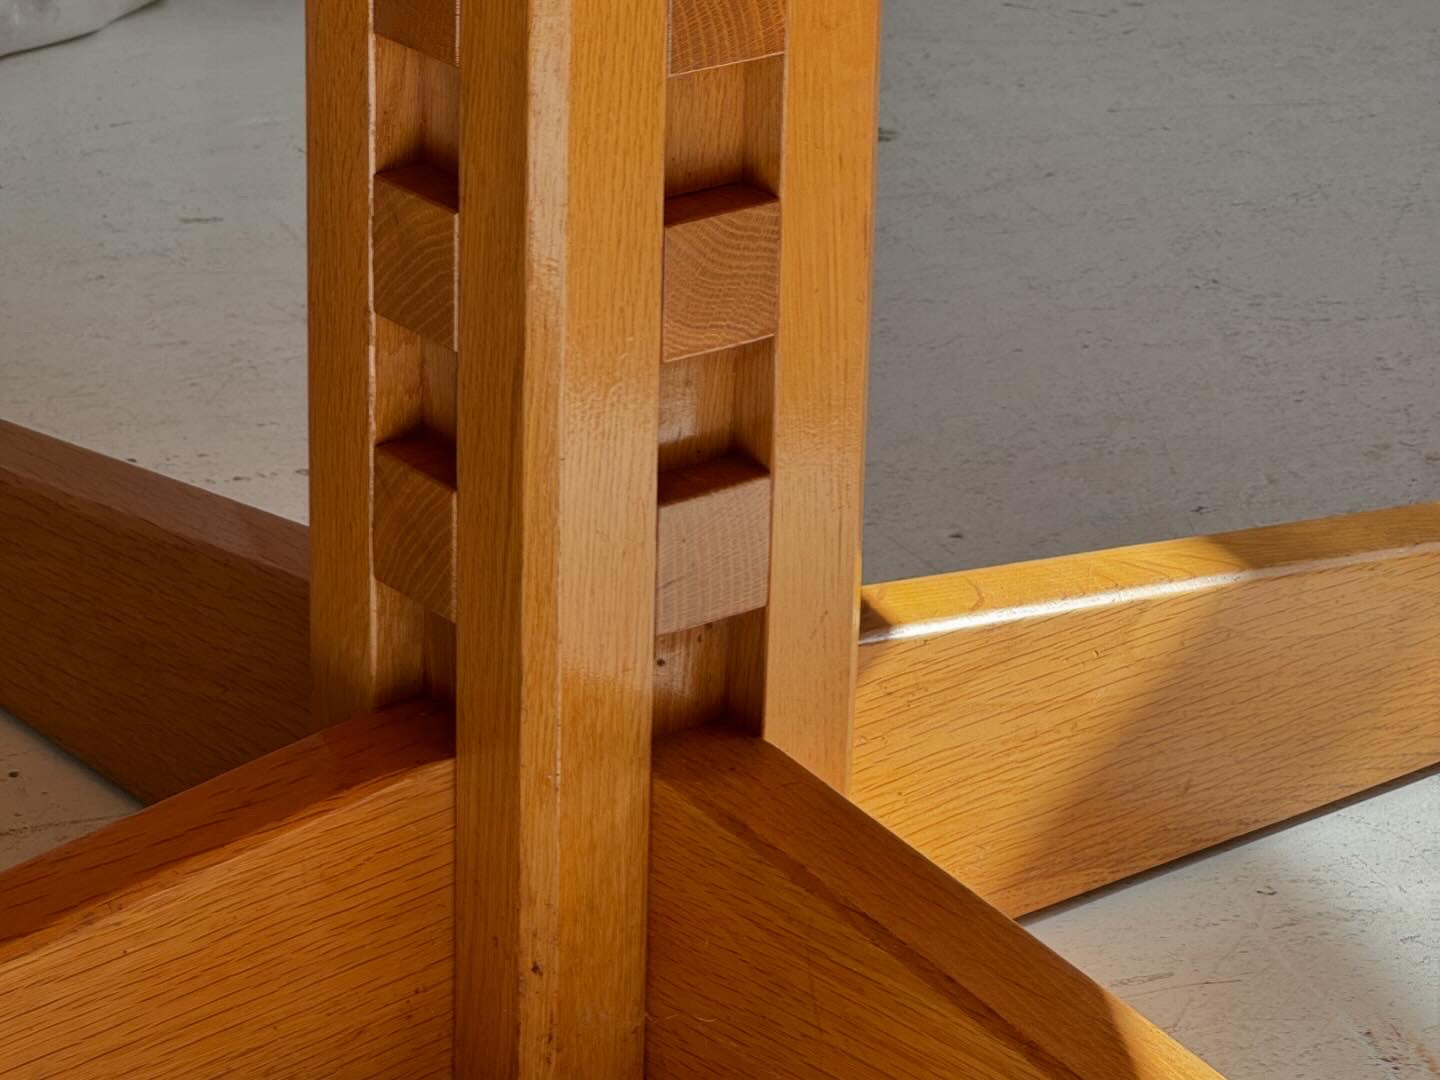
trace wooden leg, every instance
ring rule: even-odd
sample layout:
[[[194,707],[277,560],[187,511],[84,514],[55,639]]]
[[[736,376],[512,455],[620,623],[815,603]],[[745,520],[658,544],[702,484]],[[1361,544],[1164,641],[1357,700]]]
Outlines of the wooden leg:
[[[457,571],[457,1075],[639,1077],[643,1072],[644,916],[656,534],[656,438],[661,279],[664,12],[661,5],[640,0],[498,4],[467,0],[461,11],[460,290]]]
[[[874,0],[742,0],[664,5],[633,0],[478,4],[415,6],[380,0],[372,18],[358,0],[311,2],[313,642],[317,716],[332,719],[420,692],[455,696],[458,731],[457,1062],[474,1075],[637,1075],[643,1062],[645,856],[650,732],[731,714],[764,732],[838,787],[848,780],[853,701],[876,36]]]

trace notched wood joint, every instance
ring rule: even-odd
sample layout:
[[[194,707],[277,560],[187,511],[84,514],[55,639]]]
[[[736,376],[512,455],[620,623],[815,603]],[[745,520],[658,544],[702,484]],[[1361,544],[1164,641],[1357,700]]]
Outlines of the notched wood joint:
[[[747,457],[733,453],[693,466],[663,472],[660,477],[657,558],[656,633],[665,635],[764,607],[768,598],[771,482],[768,472]]]
[[[452,65],[459,64],[458,0],[374,0],[374,28],[376,33],[400,44]]]
[[[453,173],[427,164],[412,164],[376,175],[372,224],[374,271],[374,312],[452,350],[458,347],[457,291],[458,287],[458,183]]]
[[[665,217],[662,359],[670,361],[773,337],[778,323],[779,302],[780,202],[774,195],[746,185],[736,183],[667,199]]]
[[[423,430],[403,438],[386,443],[376,448],[373,535],[375,575],[377,579],[424,605],[429,610],[452,621],[455,617],[456,487],[454,448],[442,438]]]
[[[785,49],[785,0],[671,0],[669,70],[674,75],[776,55]]]

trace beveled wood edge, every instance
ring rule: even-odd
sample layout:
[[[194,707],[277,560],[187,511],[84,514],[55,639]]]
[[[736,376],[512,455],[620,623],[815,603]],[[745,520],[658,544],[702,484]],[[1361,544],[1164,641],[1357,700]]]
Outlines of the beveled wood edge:
[[[918,1035],[1019,1047],[1034,1075],[1078,1080],[1166,1079],[1219,1080],[1217,1072],[774,746],[735,732],[702,728],[657,741],[655,754],[649,1043],[652,1063],[671,1066],[651,1075],[730,1075],[812,1060],[817,1050],[810,1037],[844,1047],[831,1056],[861,1065],[857,1075],[913,1075],[918,1062],[907,1053],[909,1036]],[[685,888],[686,859],[705,859],[718,835],[734,860],[725,887],[783,921],[760,953],[689,941],[724,919],[724,910],[704,911],[705,891]],[[916,983],[887,985],[898,997],[928,992],[931,1007],[957,1021],[915,1031],[883,1021],[886,1005],[869,995],[862,960],[869,949],[887,953]],[[776,967],[808,969],[810,998],[777,993],[763,973]],[[809,939],[792,954],[798,924],[845,952],[832,963],[816,962]],[[784,1037],[771,1041],[746,1029],[746,1015],[791,1017],[776,1026]],[[725,987],[743,1004],[739,1016],[724,1008]],[[766,878],[786,881],[783,897],[768,893]],[[807,918],[778,906],[794,903],[813,913]]]
[[[0,419],[0,471],[21,484],[55,493],[88,514],[105,510],[193,543],[199,547],[237,556],[305,582],[309,575],[307,526],[75,444],[62,439]]]
[[[423,705],[353,718],[0,874],[0,1075],[102,1080],[118,1076],[312,1075],[401,1080],[450,1075],[452,1014],[454,763],[449,708]]]
[[[362,799],[419,770],[435,767],[450,770],[454,751],[451,707],[428,700],[367,714],[319,732],[0,873],[0,964],[61,938],[71,930],[139,902],[183,876],[215,866],[283,832],[305,827],[341,804]]]
[[[861,589],[861,647],[916,637],[928,638],[987,625],[1049,616],[1083,608],[1142,602],[1185,592],[1219,589],[1263,578],[1317,572],[1339,566],[1440,552],[1440,502],[1429,502],[1210,535],[1182,538],[868,585]]]

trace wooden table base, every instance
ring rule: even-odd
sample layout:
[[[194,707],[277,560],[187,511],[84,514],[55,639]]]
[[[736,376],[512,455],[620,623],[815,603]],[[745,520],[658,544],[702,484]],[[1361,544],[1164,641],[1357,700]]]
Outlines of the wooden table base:
[[[859,589],[877,17],[876,0],[373,0],[309,2],[311,530],[0,424],[0,704],[156,806],[0,876],[0,1077],[744,1077],[1205,1078],[1214,1072],[1008,919],[1440,761],[1440,688],[1433,659],[1440,580],[1440,507],[1426,506]]]

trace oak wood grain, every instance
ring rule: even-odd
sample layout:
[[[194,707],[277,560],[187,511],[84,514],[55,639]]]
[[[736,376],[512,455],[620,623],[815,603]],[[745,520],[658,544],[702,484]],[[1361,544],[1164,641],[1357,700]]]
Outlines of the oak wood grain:
[[[430,342],[453,349],[456,345],[458,270],[458,196],[454,175],[422,163],[381,173],[375,180],[373,228],[374,260],[374,312],[415,331]]]
[[[657,634],[667,635],[764,606],[767,592],[770,482],[767,472],[742,453],[727,453],[702,462],[659,473],[654,597]],[[377,579],[445,619],[455,619],[457,502],[454,449],[444,439],[424,430],[381,445],[376,451],[374,559]]]
[[[402,96],[409,102],[420,67],[392,62],[412,52],[372,35],[369,6],[341,0],[317,0],[307,5],[307,163],[311,585],[311,657],[316,721],[329,724],[412,695],[423,685],[423,607],[374,581],[371,537],[374,445],[389,434],[383,425],[402,422],[415,400],[414,368],[401,356],[377,356],[377,333],[384,348],[394,341],[376,326],[371,304],[372,195],[376,153],[418,143],[420,127],[402,134],[400,126],[422,123],[423,110],[400,109],[389,123],[379,123],[374,96],[393,82],[408,88]],[[377,375],[398,374],[397,382],[377,382]]]
[[[307,654],[308,571],[305,527],[144,470],[0,421],[0,704],[144,801],[161,799],[311,733],[309,660]]]
[[[783,56],[774,56],[763,60],[703,70],[669,79],[667,90],[666,195],[674,196],[729,184],[744,184],[773,194],[778,190],[781,120],[783,113]]]
[[[688,629],[762,607],[767,599],[770,516],[770,482],[768,474],[751,460],[733,453],[695,466],[660,473],[656,593],[656,630],[660,635]]]
[[[859,679],[853,795],[868,811],[1005,911],[1021,914],[1305,812],[1440,761],[1440,671],[1433,660],[1440,616],[1440,505],[1430,504],[1201,538],[1186,539],[868,587]]]
[[[457,440],[459,483],[457,624],[458,786],[457,1071],[463,1075],[639,1077],[643,1072],[645,867],[653,665],[658,391],[664,174],[665,8],[645,0],[617,0],[603,4],[464,4],[462,11],[461,303]]]
[[[769,738],[829,782],[843,788],[849,777],[860,573],[863,471],[879,14],[877,0],[795,0],[789,6],[784,87],[786,97],[779,193],[784,208],[773,406],[771,585],[763,661],[764,733]]]
[[[455,564],[456,484],[454,447],[438,437],[425,432],[382,444],[376,451],[374,506],[374,529],[375,572],[377,579],[423,605],[427,610],[452,621],[455,616]]]
[[[670,0],[670,36],[669,69],[673,75],[770,56],[782,52],[785,44],[785,3],[781,0]]]
[[[458,64],[458,0],[375,0],[374,9],[375,32],[405,46],[452,65]]]
[[[648,1075],[655,1078],[769,1076],[889,1080],[946,1076],[996,1080],[1043,1077],[1070,1080],[1216,1080],[1216,1073],[772,745],[736,734],[709,730],[683,734],[656,746],[651,859]]]
[[[663,359],[668,361],[751,342],[774,335],[778,310],[777,281],[781,212],[776,198],[746,185],[729,185],[668,199],[665,207]]]
[[[379,35],[374,40],[375,89],[374,94],[374,170],[380,172],[420,163],[453,174],[458,167],[459,69],[451,63],[438,60]]]
[[[0,875],[0,1076],[26,1080],[225,1076],[428,1078],[450,1075],[453,832],[453,764],[448,715],[413,709],[359,718],[311,737]]]

